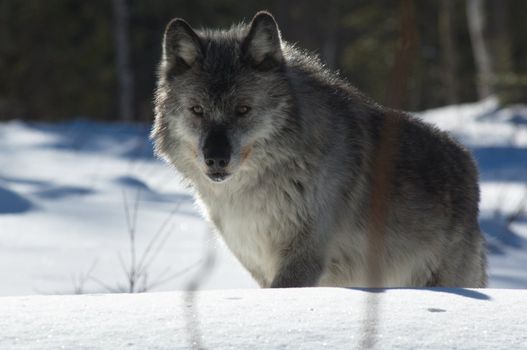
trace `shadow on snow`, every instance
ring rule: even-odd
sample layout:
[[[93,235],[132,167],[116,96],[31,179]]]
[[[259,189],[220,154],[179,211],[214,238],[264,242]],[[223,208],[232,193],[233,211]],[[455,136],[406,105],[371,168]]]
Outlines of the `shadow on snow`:
[[[379,293],[383,293],[390,290],[418,290],[434,292],[453,294],[473,299],[480,300],[491,300],[490,296],[484,293],[480,290],[471,289],[463,288],[449,288],[440,287],[436,288],[350,288],[348,289],[363,291],[369,293],[373,293],[377,294]]]

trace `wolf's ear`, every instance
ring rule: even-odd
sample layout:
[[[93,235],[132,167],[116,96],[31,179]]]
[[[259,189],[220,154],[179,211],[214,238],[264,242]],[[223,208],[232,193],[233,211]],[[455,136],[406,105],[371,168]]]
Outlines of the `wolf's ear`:
[[[186,21],[182,19],[175,18],[166,26],[163,43],[163,61],[169,65],[171,72],[176,73],[182,73],[191,67],[203,54],[201,39],[199,37]]]
[[[253,65],[259,69],[267,70],[281,65],[284,60],[281,47],[281,38],[278,26],[272,15],[264,10],[256,14],[251,22],[249,31],[242,44],[242,52],[252,61]]]

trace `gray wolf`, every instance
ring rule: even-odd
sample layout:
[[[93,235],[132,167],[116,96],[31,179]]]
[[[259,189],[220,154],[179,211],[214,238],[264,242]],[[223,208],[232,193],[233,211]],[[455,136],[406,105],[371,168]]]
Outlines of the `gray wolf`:
[[[192,189],[206,219],[212,223],[230,249],[261,287],[341,286],[350,287],[484,287],[486,283],[485,243],[477,222],[479,194],[477,169],[470,154],[446,134],[403,112],[393,111],[374,103],[337,74],[328,71],[317,58],[285,42],[272,15],[259,11],[249,24],[236,25],[226,30],[195,30],[183,19],[174,19],[166,26],[155,101],[155,121],[151,136],[155,143],[156,153],[177,169]],[[381,148],[383,126],[396,119],[398,125],[389,190],[382,199],[386,214],[381,218],[371,215],[374,177],[383,169],[374,166]],[[371,220],[383,220],[382,238],[375,248],[375,260],[381,274],[375,283],[369,283],[368,254]]]

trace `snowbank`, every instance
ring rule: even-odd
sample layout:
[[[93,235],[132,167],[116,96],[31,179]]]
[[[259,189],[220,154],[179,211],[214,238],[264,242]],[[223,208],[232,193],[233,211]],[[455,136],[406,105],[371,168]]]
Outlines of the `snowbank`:
[[[303,289],[271,290],[267,289],[200,291],[193,295],[194,305],[184,292],[165,293],[62,296],[0,297],[0,349],[189,349],[191,340],[198,346],[209,349],[358,349],[372,343],[379,349],[527,349],[527,291],[484,289],[477,290],[457,289],[394,289],[374,292],[354,289],[311,288]]]

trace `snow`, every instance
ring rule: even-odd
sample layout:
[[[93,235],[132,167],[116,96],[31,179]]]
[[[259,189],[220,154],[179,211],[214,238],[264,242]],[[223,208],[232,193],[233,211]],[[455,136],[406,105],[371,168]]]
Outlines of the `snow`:
[[[0,282],[0,295],[58,294],[119,292],[128,290],[125,272],[130,266],[130,244],[125,211],[125,202],[132,213],[138,197],[135,240],[137,260],[147,251],[148,268],[141,283],[149,291],[184,290],[204,265],[208,252],[212,252],[214,263],[209,275],[198,283],[198,289],[256,288],[256,284],[206,224],[193,203],[192,194],[181,182],[177,173],[152,155],[152,146],[148,139],[149,125],[128,125],[96,122],[78,119],[70,122],[46,124],[15,121],[0,123]],[[416,114],[421,118],[449,132],[474,152],[480,170],[482,199],[480,221],[489,243],[490,288],[527,288],[527,218],[524,214],[508,226],[507,218],[518,209],[527,191],[527,106],[520,105],[501,108],[493,98],[477,103],[445,107]]]
[[[212,247],[216,254],[214,273],[199,287],[204,288],[245,288],[256,287],[256,283],[213,234],[194,206],[191,194],[180,182],[178,175],[161,161],[154,158],[148,137],[149,125],[124,125],[92,122],[80,119],[72,122],[53,124],[42,124],[14,121],[0,124],[0,281],[0,295],[57,294],[126,291],[126,279],[119,257],[130,267],[130,245],[125,213],[125,197],[131,211],[139,194],[136,230],[137,257],[141,256],[166,220],[162,236],[167,238],[163,246],[160,238],[152,251],[159,251],[147,269],[149,290],[168,290],[183,289],[193,277],[192,273],[203,263],[203,252]]]
[[[371,344],[380,349],[527,349],[527,295],[524,291],[500,289],[396,289],[371,291],[355,289],[323,288],[306,288],[302,289],[248,289],[205,291],[197,293],[192,304],[184,292],[106,295],[0,297],[0,348],[8,349],[192,349],[362,349]]]

